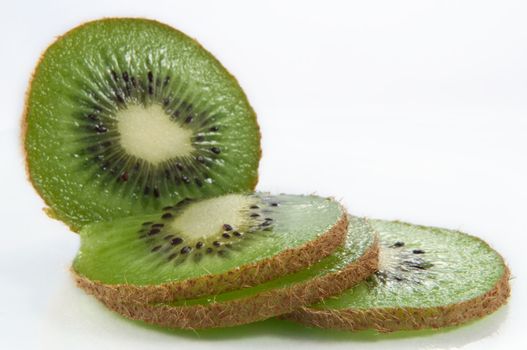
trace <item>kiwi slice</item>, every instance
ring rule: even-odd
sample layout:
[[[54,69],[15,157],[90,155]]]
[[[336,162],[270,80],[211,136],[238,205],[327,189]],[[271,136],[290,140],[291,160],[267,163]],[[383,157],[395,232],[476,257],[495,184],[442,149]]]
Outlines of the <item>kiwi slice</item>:
[[[177,30],[155,21],[142,19],[115,18],[98,20],[81,25],[62,36],[45,51],[36,68],[28,91],[24,122],[24,141],[29,178],[49,207],[49,215],[62,220],[76,231],[85,224],[137,214],[153,213],[184,198],[200,198],[235,192],[252,191],[257,181],[257,169],[260,157],[260,135],[254,112],[234,77],[208,52],[195,41]]]
[[[377,236],[365,219],[349,218],[349,222],[346,243],[332,254],[304,270],[253,287],[195,299],[155,304],[135,302],[123,303],[117,300],[102,299],[102,301],[111,309],[128,318],[142,321],[160,326],[192,329],[233,326],[261,320],[292,311],[300,306],[307,305],[333,295],[337,295],[376,272],[378,265],[378,251]]]
[[[80,230],[81,246],[73,265],[79,286],[104,299],[124,301],[129,300],[144,302],[167,301],[204,296],[255,285],[306,268],[329,254],[345,242],[347,217],[342,206],[334,200],[317,196],[279,195],[275,196],[262,193],[246,194],[231,194],[207,199],[181,202],[174,206],[165,207],[160,213],[132,217],[89,225]]]
[[[510,293],[509,279],[510,273],[501,256],[482,240],[464,233],[447,229],[412,225],[407,223],[372,220],[372,225],[380,234],[381,247],[379,257],[379,271],[365,281],[336,298],[329,299],[318,305],[301,308],[285,317],[315,327],[355,330],[373,329],[383,332],[452,326],[482,317],[494,311],[505,303]]]

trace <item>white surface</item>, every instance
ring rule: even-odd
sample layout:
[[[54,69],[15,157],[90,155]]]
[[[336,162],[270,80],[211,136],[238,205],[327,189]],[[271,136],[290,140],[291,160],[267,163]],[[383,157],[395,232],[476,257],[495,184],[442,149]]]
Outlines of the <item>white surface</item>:
[[[98,1],[17,1],[0,1],[0,91],[2,111],[0,142],[0,213],[3,226],[0,248],[0,349],[171,349],[314,348],[411,349],[416,348],[525,349],[526,300],[527,188],[527,3],[523,1],[406,1],[306,2],[265,1],[256,6],[247,1]],[[40,209],[43,204],[25,180],[18,138],[18,128],[27,81],[40,53],[54,37],[83,21],[104,16],[144,16],[164,21],[199,39],[238,78],[258,114],[263,134],[260,190],[297,193],[312,192],[340,197],[354,214],[397,219],[461,229],[486,239],[508,260],[514,276],[511,303],[492,316],[466,327],[427,336],[374,338],[331,332],[318,332],[275,321],[232,330],[197,335],[190,332],[167,333],[141,327],[113,315],[75,287],[67,270],[79,244],[78,238],[58,222],[48,219]]]

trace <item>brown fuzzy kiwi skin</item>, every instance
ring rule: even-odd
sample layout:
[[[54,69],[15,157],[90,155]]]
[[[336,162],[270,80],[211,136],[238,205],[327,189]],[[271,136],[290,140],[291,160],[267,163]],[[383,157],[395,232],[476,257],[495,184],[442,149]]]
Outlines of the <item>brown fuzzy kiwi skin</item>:
[[[212,274],[186,280],[155,285],[146,285],[142,286],[122,284],[105,284],[99,281],[93,281],[77,273],[72,269],[77,285],[88,293],[96,296],[100,299],[112,304],[114,303],[137,302],[143,304],[158,302],[168,302],[183,299],[191,299],[230,291],[257,285],[285,275],[299,271],[319,261],[330,254],[336,249],[344,244],[347,236],[348,217],[345,209],[341,207],[343,213],[335,225],[314,240],[299,247],[285,250],[273,257],[242,266],[222,274]]]
[[[510,295],[510,270],[504,263],[504,272],[502,276],[493,288],[484,294],[468,300],[443,306],[425,308],[413,307],[391,308],[349,309],[343,309],[323,310],[306,307],[300,308],[284,316],[280,318],[298,322],[311,327],[352,331],[373,330],[384,333],[407,330],[434,329],[458,325],[481,318],[492,313],[505,303]]]
[[[30,77],[28,87],[25,94],[23,112],[20,131],[22,152],[24,156],[25,171],[27,179],[40,197],[42,198],[46,207],[42,209],[48,217],[62,222],[68,226],[71,231],[78,233],[82,227],[70,223],[65,216],[53,209],[52,203],[44,196],[42,192],[35,184],[31,174],[31,165],[27,155],[26,140],[28,126],[29,104],[29,98],[31,93],[33,80],[36,74],[41,62],[46,55],[49,49],[65,37],[74,32],[93,22],[104,21],[110,21],[128,19],[133,19],[146,21],[155,23],[190,37],[190,36],[182,32],[177,29],[159,21],[147,18],[137,17],[104,17],[100,19],[87,21],[71,29],[65,33],[57,37],[41,54]],[[252,112],[251,116],[255,123],[257,130],[259,144],[257,164],[259,164],[262,156],[261,141],[261,132],[260,127],[257,121],[257,117],[245,93],[240,86],[240,91],[244,102],[249,107]],[[201,45],[195,38],[191,38],[199,47],[209,54],[211,59],[216,62],[237,85],[241,86],[235,76],[231,74],[215,56]],[[258,171],[253,182],[246,191],[250,192],[254,190],[258,182]]]
[[[234,326],[258,321],[290,312],[302,306],[318,302],[326,298],[340,294],[366,278],[378,269],[378,255],[379,251],[378,240],[376,238],[361,257],[341,270],[334,272],[283,288],[279,288],[259,293],[249,297],[234,300],[203,305],[179,306],[172,306],[164,304],[153,304],[136,302],[124,303],[114,299],[102,299],[101,301],[110,309],[129,319],[138,320],[163,327],[187,329],[196,329]]]

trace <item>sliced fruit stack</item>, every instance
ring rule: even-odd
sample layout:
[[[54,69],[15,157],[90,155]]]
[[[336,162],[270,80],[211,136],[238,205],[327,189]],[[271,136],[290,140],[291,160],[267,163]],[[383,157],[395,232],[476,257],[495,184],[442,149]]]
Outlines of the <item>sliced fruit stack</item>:
[[[48,206],[47,214],[63,221],[80,235],[81,246],[71,269],[78,285],[112,310],[128,318],[162,326],[190,329],[233,326],[278,316],[311,326],[352,330],[373,329],[385,331],[443,327],[458,324],[487,315],[506,302],[509,295],[509,272],[501,256],[480,239],[455,231],[350,216],[336,200],[310,195],[275,195],[254,191],[260,155],[260,135],[255,115],[238,83],[210,53],[184,34],[158,22],[139,19],[104,19],[85,24],[65,34],[47,49],[35,71],[28,94],[24,126],[24,140],[29,178]]]

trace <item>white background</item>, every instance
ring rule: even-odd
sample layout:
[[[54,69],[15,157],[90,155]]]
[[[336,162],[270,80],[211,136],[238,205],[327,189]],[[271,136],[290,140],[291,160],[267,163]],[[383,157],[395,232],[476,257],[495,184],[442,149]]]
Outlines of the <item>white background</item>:
[[[287,1],[206,1],[34,1],[1,1],[0,6],[0,157],[0,211],[2,226],[0,249],[0,349],[177,349],[295,348],[428,349],[445,348],[486,349],[498,346],[508,349],[526,349],[527,297],[525,252],[527,229],[527,3],[523,1]],[[164,332],[139,326],[110,313],[74,286],[67,269],[79,245],[78,237],[60,223],[47,218],[40,209],[44,205],[25,179],[19,140],[19,126],[27,80],[40,54],[55,37],[84,21],[104,16],[143,16],[166,22],[196,38],[223,62],[239,80],[259,116],[263,137],[260,190],[331,195],[341,199],[353,213],[459,229],[482,236],[504,255],[513,270],[512,295],[509,305],[482,321],[446,332],[378,337],[309,330],[291,324],[271,321],[235,329],[212,332]]]

